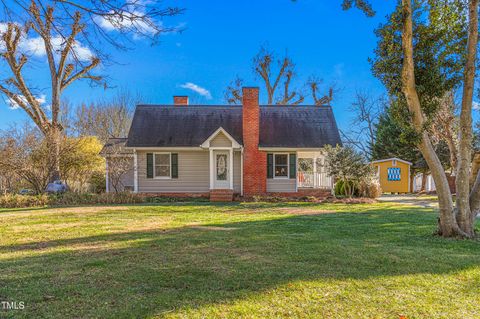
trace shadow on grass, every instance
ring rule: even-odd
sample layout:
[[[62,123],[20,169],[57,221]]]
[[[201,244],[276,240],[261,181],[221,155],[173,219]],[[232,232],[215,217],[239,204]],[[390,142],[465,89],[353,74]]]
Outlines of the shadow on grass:
[[[15,317],[30,316],[34,313],[36,317],[99,317],[103,318],[146,317],[183,308],[230,301],[286,283],[299,280],[325,280],[360,279],[411,274],[438,274],[454,272],[480,265],[477,242],[445,240],[431,236],[435,215],[431,213],[420,214],[402,210],[371,209],[361,213],[343,213],[288,216],[267,220],[230,223],[205,224],[205,229],[197,226],[163,230],[120,233],[36,243],[31,245],[0,246],[0,252],[16,253],[31,249],[32,255],[0,260],[0,296],[12,300],[25,300],[28,311],[15,313]]]

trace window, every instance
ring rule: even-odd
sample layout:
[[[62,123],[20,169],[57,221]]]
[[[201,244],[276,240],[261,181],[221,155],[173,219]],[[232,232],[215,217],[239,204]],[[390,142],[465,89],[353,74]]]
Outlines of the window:
[[[157,178],[170,178],[171,176],[171,157],[169,153],[155,153],[154,156],[154,177]]]
[[[216,163],[217,175],[216,177],[217,181],[226,181],[227,179],[227,154],[217,154],[216,157]]]
[[[289,159],[288,154],[274,154],[274,177],[277,178],[288,178],[289,174]]]
[[[397,160],[394,159],[392,162],[393,167],[394,166],[397,166]]]
[[[387,169],[388,181],[400,181],[401,179],[401,169],[399,168],[389,168]]]

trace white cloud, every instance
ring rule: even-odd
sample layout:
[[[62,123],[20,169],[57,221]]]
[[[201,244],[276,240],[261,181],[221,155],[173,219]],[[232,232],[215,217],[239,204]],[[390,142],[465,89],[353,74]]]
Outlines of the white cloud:
[[[41,95],[35,98],[39,103],[39,104],[48,108],[50,106],[45,105],[46,101],[46,96],[45,94],[41,94]],[[17,102],[10,98],[7,98],[7,102],[9,106],[10,109],[17,109],[20,107]],[[17,95],[18,99],[27,104],[28,103],[26,97],[22,95]]]
[[[475,101],[473,101],[472,104],[472,108],[475,110],[480,110],[480,103]]]
[[[27,35],[23,34],[19,46],[19,51],[24,53],[38,57],[42,57],[46,55],[44,40],[40,37],[27,37]],[[87,61],[91,60],[95,56],[92,52],[88,47],[84,46],[79,42],[75,41],[72,47],[72,50],[77,58],[81,61]],[[64,42],[63,38],[59,36],[54,36],[51,41],[54,51],[58,54],[62,50],[64,46]],[[7,23],[0,23],[0,35],[4,33],[7,29]],[[0,51],[2,51],[6,48],[0,43]]]
[[[210,91],[196,84],[190,82],[186,82],[185,84],[180,85],[180,87],[191,90],[208,99],[212,99],[212,97]]]
[[[139,11],[135,11],[131,12],[123,12],[123,17],[112,16],[108,18],[104,17],[99,17],[96,22],[104,29],[107,31],[122,30],[133,30],[137,31],[142,34],[149,35],[154,35],[157,31],[153,26],[154,23],[149,20],[145,17],[145,14]]]

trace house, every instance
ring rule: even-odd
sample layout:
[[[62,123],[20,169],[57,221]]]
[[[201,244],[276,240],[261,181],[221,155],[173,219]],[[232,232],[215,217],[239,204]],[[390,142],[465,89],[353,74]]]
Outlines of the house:
[[[410,169],[413,163],[397,158],[389,158],[371,162],[371,165],[376,169],[378,178],[379,178],[381,188],[384,193],[410,193]]]
[[[123,179],[123,184],[130,187],[137,193],[177,196],[209,196],[211,200],[231,200],[234,194],[248,197],[268,194],[292,196],[302,196],[306,194],[325,196],[331,193],[332,179],[323,168],[324,157],[322,151],[324,146],[342,144],[331,106],[276,106],[259,105],[259,88],[243,88],[243,105],[189,105],[187,96],[174,96],[174,105],[137,105],[127,139],[109,141],[102,152],[107,159],[107,180],[109,180],[108,164],[117,152],[108,152],[112,145],[119,145],[127,151],[122,155],[131,159],[132,174]]]

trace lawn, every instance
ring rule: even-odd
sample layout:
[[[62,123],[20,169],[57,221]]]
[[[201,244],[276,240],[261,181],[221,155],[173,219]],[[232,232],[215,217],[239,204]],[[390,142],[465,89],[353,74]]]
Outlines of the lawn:
[[[432,209],[389,203],[366,205],[319,204],[264,204],[258,203],[218,205],[196,203],[147,206],[92,207],[18,210],[0,210],[0,300],[24,301],[25,309],[0,312],[0,318],[276,318],[284,317],[307,318],[398,318],[402,315],[408,318],[480,318],[480,241],[447,240],[432,236],[437,217]]]

